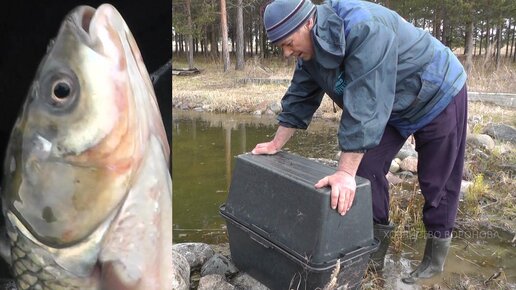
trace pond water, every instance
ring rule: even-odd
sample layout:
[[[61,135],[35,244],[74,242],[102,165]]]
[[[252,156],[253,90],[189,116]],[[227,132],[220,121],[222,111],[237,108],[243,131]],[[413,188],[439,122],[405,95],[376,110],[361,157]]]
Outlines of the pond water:
[[[200,242],[215,244],[227,242],[225,222],[219,215],[219,206],[225,202],[228,193],[235,156],[250,151],[258,143],[270,140],[276,130],[276,119],[270,116],[256,116],[173,111],[172,161],[173,189],[173,233],[174,243],[189,242]],[[446,272],[438,278],[425,284],[439,283],[454,288],[466,278],[484,282],[489,280],[490,276],[502,270],[502,274],[494,280],[487,283],[486,287],[495,285],[496,279],[507,279],[510,289],[516,289],[516,250],[509,237],[498,231],[486,229],[464,231],[455,239],[446,263]],[[333,158],[338,149],[336,134],[338,126],[337,122],[315,119],[308,130],[297,132],[284,149],[306,157]],[[389,253],[384,273],[385,287],[393,289],[416,289],[421,286],[407,286],[400,281],[402,274],[410,272],[413,262],[419,261],[424,249],[424,239],[405,244],[400,254]]]

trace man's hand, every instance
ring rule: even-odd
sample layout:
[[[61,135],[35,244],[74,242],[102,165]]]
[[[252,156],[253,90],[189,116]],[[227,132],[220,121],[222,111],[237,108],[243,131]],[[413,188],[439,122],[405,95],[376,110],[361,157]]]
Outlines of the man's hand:
[[[273,140],[269,142],[261,143],[257,144],[253,150],[252,149],[252,154],[274,154],[278,152],[285,144],[291,137],[294,133],[296,129],[292,128],[284,127],[280,125],[276,132]]]
[[[336,171],[333,175],[327,176],[317,182],[315,185],[316,188],[321,188],[327,186],[331,186],[331,208],[336,209],[341,215],[345,215],[350,208],[353,202],[356,190],[356,186],[355,177],[348,173],[344,171]]]
[[[257,144],[253,150],[252,149],[252,154],[269,154],[269,155],[277,153],[279,151],[274,144],[273,141],[268,142],[262,143]]]

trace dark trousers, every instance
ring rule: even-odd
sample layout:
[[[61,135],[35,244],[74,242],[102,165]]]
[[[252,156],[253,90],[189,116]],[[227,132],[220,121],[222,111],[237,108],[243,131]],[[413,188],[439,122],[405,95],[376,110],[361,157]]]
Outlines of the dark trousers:
[[[447,107],[430,123],[413,134],[416,142],[416,150],[418,154],[418,177],[420,188],[425,200],[423,211],[423,221],[429,234],[444,238],[449,236],[454,226],[457,210],[464,163],[464,155],[466,140],[467,116],[467,90],[465,85]],[[358,170],[357,175],[370,179],[372,192],[374,223],[388,224],[389,219],[389,185],[386,177],[392,161],[407,139],[402,137],[394,127],[388,125],[379,145],[365,153]]]

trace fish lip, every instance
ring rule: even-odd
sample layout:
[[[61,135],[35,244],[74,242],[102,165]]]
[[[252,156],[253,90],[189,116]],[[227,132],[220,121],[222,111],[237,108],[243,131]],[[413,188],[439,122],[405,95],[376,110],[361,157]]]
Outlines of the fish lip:
[[[70,29],[76,32],[77,36],[86,43],[91,43],[90,30],[90,26],[94,16],[97,10],[91,6],[83,5],[77,7],[68,13],[64,21],[67,24],[61,26],[61,30],[66,29]],[[58,34],[63,33],[60,30]]]
[[[96,9],[90,6],[86,5],[82,5],[77,7],[70,12],[66,18],[65,16],[65,22],[69,25],[63,25],[62,29],[67,29],[64,27],[68,26],[79,38],[83,43],[88,45],[90,48],[94,48],[95,36],[95,27],[97,20],[97,16],[101,13],[105,13],[106,8],[109,8],[103,6],[109,6],[110,9],[112,6],[108,4],[103,4]]]
[[[97,10],[89,6],[83,6],[83,10],[82,8],[79,15],[82,18],[78,19],[80,20],[80,26],[88,35],[90,31],[90,25],[95,14]]]

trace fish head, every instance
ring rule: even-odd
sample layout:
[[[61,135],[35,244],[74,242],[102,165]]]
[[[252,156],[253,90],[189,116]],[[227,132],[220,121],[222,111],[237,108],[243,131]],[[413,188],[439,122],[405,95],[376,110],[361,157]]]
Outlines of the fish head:
[[[131,187],[133,178],[138,172],[148,136],[153,129],[157,131],[167,157],[169,150],[151,82],[135,41],[121,15],[110,4],[105,4],[96,9],[86,6],[80,6],[70,12],[62,23],[57,36],[48,47],[47,53],[40,64],[19,117],[12,131],[4,166],[4,181],[2,199],[4,213],[11,212],[36,240],[46,245],[61,248],[81,242],[115,214]]]

